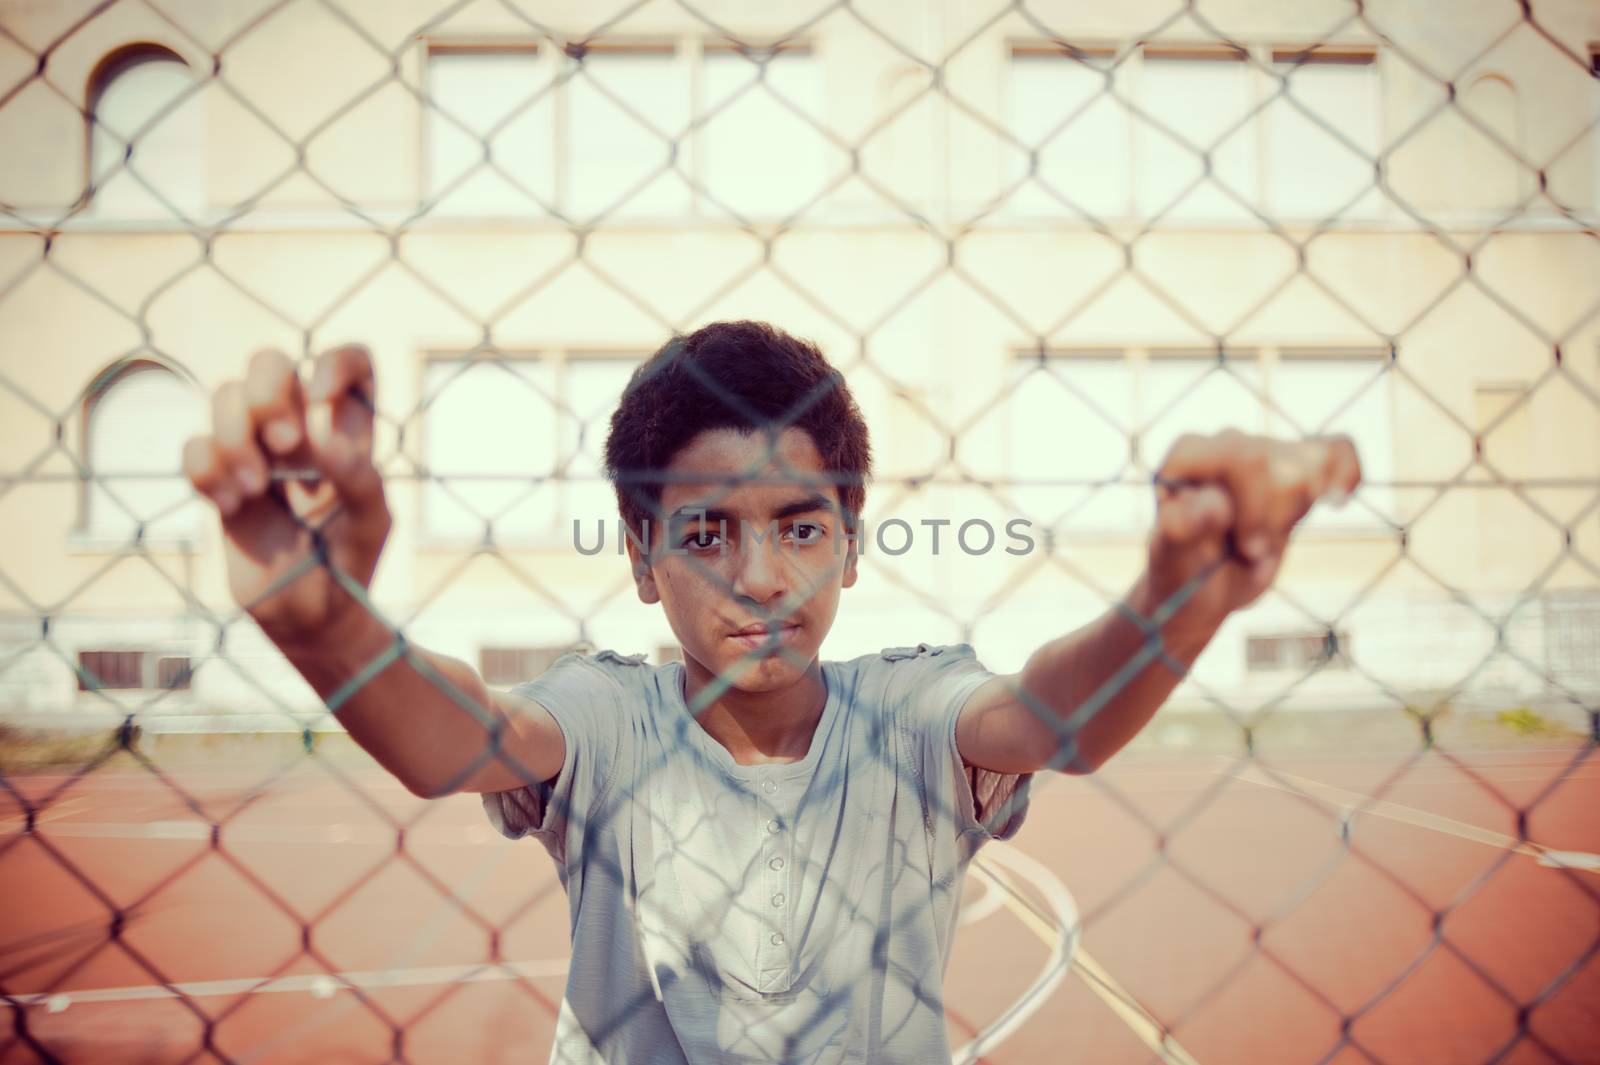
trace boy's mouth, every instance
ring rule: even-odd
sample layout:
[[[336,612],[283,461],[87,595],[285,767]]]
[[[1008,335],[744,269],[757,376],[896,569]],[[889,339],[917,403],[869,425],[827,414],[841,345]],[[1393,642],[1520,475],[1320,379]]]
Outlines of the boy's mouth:
[[[748,626],[730,634],[728,638],[741,646],[751,649],[767,646],[775,647],[792,641],[798,634],[803,625],[796,621],[790,620],[781,622],[763,623]]]

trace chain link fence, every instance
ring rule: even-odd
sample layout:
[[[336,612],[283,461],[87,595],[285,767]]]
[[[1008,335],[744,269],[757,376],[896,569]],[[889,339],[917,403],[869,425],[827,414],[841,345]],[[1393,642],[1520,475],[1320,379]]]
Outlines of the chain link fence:
[[[1368,475],[1348,507],[1309,518],[1277,587],[1231,622],[1139,742],[1168,768],[1215,771],[1176,808],[1158,811],[1115,771],[1038,783],[1092,796],[1149,845],[1081,906],[1019,844],[994,844],[974,860],[975,913],[1003,904],[1044,950],[1039,969],[992,1018],[965,1024],[957,1060],[1001,1060],[1032,1025],[1069,1050],[1043,1009],[1068,976],[1094,989],[1149,1060],[1204,1060],[1190,1040],[1265,968],[1326,1022],[1302,1055],[1319,1062],[1432,1060],[1583,1061],[1596,1007],[1593,815],[1547,812],[1584,792],[1600,727],[1600,303],[1593,290],[1600,177],[1594,5],[1477,4],[1445,21],[1421,4],[1141,5],[1094,15],[1064,4],[625,5],[288,3],[203,5],[152,3],[0,4],[0,211],[5,550],[0,569],[7,826],[0,861],[16,910],[5,926],[3,1060],[82,1060],[74,1019],[97,1002],[147,1002],[153,1028],[116,1037],[168,1060],[277,1061],[355,1031],[351,1060],[427,1061],[461,1051],[426,1039],[478,985],[504,985],[553,1028],[562,973],[527,958],[565,952],[563,928],[520,924],[555,893],[438,855],[469,828],[399,794],[341,741],[336,712],[371,677],[401,657],[442,685],[485,736],[478,768],[503,756],[494,720],[414,651],[424,645],[473,661],[494,688],[529,680],[571,648],[676,651],[611,548],[581,550],[615,521],[599,447],[625,380],[663,340],[719,318],[760,318],[817,340],[865,409],[879,458],[864,517],[862,584],[843,599],[837,646],[971,642],[997,672],[1116,603],[1142,562],[1155,470],[1177,434],[1233,426],[1289,437],[1351,434]],[[208,421],[204,397],[266,345],[302,360],[353,337],[370,343],[377,365],[375,458],[391,493],[396,528],[374,589],[332,572],[395,636],[388,649],[326,701],[314,699],[226,592],[213,516],[174,472],[182,439]],[[1246,949],[1206,970],[1199,992],[1152,1005],[1083,950],[1155,881],[1174,878],[1246,930]],[[1420,934],[1356,995],[1273,938],[1351,865],[1407,899]],[[1259,906],[1193,851],[1242,779],[1289,797],[1321,849]],[[1452,920],[1524,864],[1561,883],[1542,969],[1449,935]],[[1476,1042],[1426,1028],[1407,1052],[1363,1023],[1414,994],[1443,957],[1507,1023]],[[1441,895],[1361,829],[1383,816],[1445,830],[1493,853]],[[754,1021],[718,1037],[741,1060],[798,1060],[847,1024],[847,994],[818,994],[803,1022]],[[350,813],[314,838],[354,857],[272,874],[257,851],[294,798]],[[1066,720],[1036,704],[1072,760],[1078,730],[1152,660],[1183,676],[1158,628],[1209,572],[1138,624],[1143,649]],[[352,968],[332,929],[399,875],[429,901],[388,915],[381,964]],[[233,916],[162,923],[186,884],[220,877],[274,933],[261,951]],[[770,920],[756,866],[682,935],[709,950],[720,929]],[[1460,777],[1477,811],[1395,813],[1417,775],[1444,766]],[[1380,750],[1355,791],[1292,773],[1297,758]],[[321,1004],[247,1043],[226,1033],[275,991]],[[968,550],[965,522],[1023,519],[1037,551]],[[193,941],[196,926],[232,937],[261,965],[251,979],[215,980],[217,946]],[[1533,738],[1548,770],[1532,785],[1507,780],[1481,749],[1524,749]],[[940,974],[882,967],[881,980],[938,1005]],[[84,828],[69,806],[126,793],[127,813]],[[658,1009],[648,1000],[615,1002],[598,1045]],[[192,844],[174,861],[117,857],[161,833]],[[643,800],[668,779],[665,762],[619,784]],[[623,805],[558,812],[599,834]],[[815,912],[849,911],[845,885],[821,881]],[[946,530],[944,553],[885,533],[897,521],[907,537]],[[1247,1043],[1220,1039],[1222,1060],[1256,1060]],[[585,875],[638,884],[602,858]],[[682,729],[675,759],[706,759]],[[281,584],[329,562],[312,553]]]

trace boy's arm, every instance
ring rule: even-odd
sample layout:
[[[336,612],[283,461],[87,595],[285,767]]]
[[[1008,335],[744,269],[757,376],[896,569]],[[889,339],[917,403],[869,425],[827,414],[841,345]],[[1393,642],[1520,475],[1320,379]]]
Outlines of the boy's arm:
[[[404,643],[374,613],[368,591],[392,523],[382,479],[372,460],[376,381],[370,353],[354,344],[322,354],[306,387],[288,358],[275,350],[256,354],[244,380],[225,382],[213,396],[212,434],[189,440],[182,457],[186,474],[219,511],[230,592],[336,714],[352,736],[412,792],[431,797],[457,790],[507,790],[557,776],[566,753],[563,733],[544,706],[516,696],[489,692],[475,671],[462,662]]]
[[[1000,772],[1030,772],[1049,767],[1078,774],[1093,771],[1129,742],[1149,721],[1230,613],[1251,603],[1270,586],[1281,565],[1292,528],[1320,497],[1341,503],[1360,484],[1360,462],[1348,436],[1287,442],[1228,430],[1212,436],[1186,435],[1175,444],[1157,475],[1158,512],[1146,569],[1124,600],[1085,627],[1040,646],[1019,673],[994,678],[977,690],[964,706],[957,724],[957,744],[966,763]]]
[[[346,626],[312,648],[283,647],[284,654],[325,702],[332,700],[371,664],[388,655],[394,658],[349,692],[335,709],[342,726],[369,754],[417,796],[435,798],[457,792],[488,792],[509,790],[550,779],[560,771],[566,751],[563,732],[542,704],[509,692],[490,690],[470,664],[406,642],[403,655],[393,656],[397,637],[366,610],[353,611]]]

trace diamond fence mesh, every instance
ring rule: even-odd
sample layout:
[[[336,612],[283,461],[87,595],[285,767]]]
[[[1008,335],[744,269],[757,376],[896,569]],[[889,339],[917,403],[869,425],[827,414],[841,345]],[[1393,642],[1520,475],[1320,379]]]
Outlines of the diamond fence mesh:
[[[706,807],[655,826],[696,895],[678,980],[701,964],[709,999],[732,933],[828,939],[868,925],[858,981],[813,988],[727,1012],[708,1038],[730,1060],[835,1060],[843,1033],[871,1027],[888,1061],[920,1055],[892,1026],[948,1003],[957,1060],[1055,1060],[1074,1054],[1054,998],[1082,986],[1129,1041],[1077,1048],[1089,1060],[1591,1061],[1598,988],[1592,756],[1600,728],[1600,372],[1595,223],[1600,184],[1595,5],[1478,4],[1446,23],[1422,4],[1134,5],[1114,15],[1048,4],[736,6],[296,3],[0,6],[4,386],[5,838],[4,1060],[451,1060],[511,1051],[526,1035],[462,1004],[491,986],[547,1040],[562,1011],[566,911],[549,903],[577,871],[636,900],[652,883],[627,854],[557,855],[562,885],[486,861],[468,870],[448,848],[488,834],[405,794],[341,742],[338,715],[378,676],[408,666],[452,700],[476,753],[439,792],[512,759],[503,723],[420,647],[471,657],[494,688],[529,680],[569,648],[674,647],[610,546],[582,549],[615,520],[599,447],[624,383],[649,350],[714,318],[764,318],[819,341],[876,432],[857,600],[842,598],[840,644],[973,642],[997,671],[1109,608],[1139,629],[1138,650],[1068,712],[1018,690],[1073,764],[1080,732],[1146,669],[1184,682],[1140,741],[1163,775],[1205,770],[1204,783],[1152,801],[1139,775],[1106,770],[1036,782],[1124,837],[1078,841],[1104,868],[1054,851],[1053,804],[1021,840],[963,852],[975,875],[967,922],[1003,907],[1035,955],[998,935],[953,972],[974,1006],[885,946],[948,911],[939,890],[883,928],[843,881],[772,876],[760,828],[775,810],[752,782],[737,819]],[[295,551],[252,602],[229,597],[214,516],[177,473],[181,440],[209,422],[207,396],[264,345],[291,353],[308,381],[316,355],[357,336],[378,364],[372,447],[395,517],[384,569],[370,587],[327,545],[340,513],[290,505],[312,472],[280,463],[269,499],[293,517]],[[1180,433],[1231,426],[1295,439],[1349,433],[1367,474],[1345,509],[1308,518],[1276,587],[1229,623],[1191,673],[1162,631],[1215,566],[1144,616],[1119,597],[1141,566],[1160,461]],[[250,620],[252,607],[320,573],[384,626],[385,648],[314,699]],[[713,758],[679,719],[661,758],[621,775],[607,803],[568,809],[531,779],[522,808],[597,838]],[[1087,949],[1149,903],[1156,884],[1202,907],[1233,945],[1138,941],[1143,966],[1184,975],[1112,974]],[[780,479],[843,489],[851,472],[794,470],[776,444],[819,395],[774,418],[702,374],[696,379],[763,434]],[[1327,895],[1373,913],[1354,947],[1280,933]],[[584,1013],[582,1037],[607,1050],[662,1014],[657,990]],[[1248,835],[1239,784],[1283,800],[1292,847]],[[1022,518],[1037,551],[968,550],[968,520]],[[973,774],[999,825],[1027,798],[1014,779]],[[689,555],[676,563],[745,604],[722,563]],[[731,840],[755,849],[743,875],[729,880],[709,852]],[[622,487],[652,509],[663,470],[623,470]],[[909,772],[899,733],[870,734],[885,773]],[[928,869],[886,859],[870,871],[887,894]],[[1345,788],[1305,765],[1367,751]],[[817,766],[807,796],[847,793],[844,764]],[[734,683],[718,675],[687,701],[698,715]],[[1444,772],[1448,800],[1417,799],[1417,778]],[[867,1025],[855,989],[869,982],[885,1015]],[[768,474],[728,482],[709,506]]]

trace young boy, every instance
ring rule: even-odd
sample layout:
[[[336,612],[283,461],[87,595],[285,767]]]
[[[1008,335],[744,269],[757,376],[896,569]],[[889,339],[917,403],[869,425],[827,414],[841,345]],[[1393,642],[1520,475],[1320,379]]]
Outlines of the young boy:
[[[639,656],[569,654],[514,692],[489,691],[469,665],[409,644],[373,612],[366,596],[391,521],[371,458],[374,373],[366,350],[349,346],[322,355],[305,390],[285,355],[258,353],[244,381],[219,388],[212,436],[188,443],[185,470],[222,513],[231,591],[369,753],[419,796],[480,792],[489,818],[508,837],[536,836],[554,858],[569,897],[573,949],[553,1062],[948,1062],[941,991],[967,866],[984,842],[1016,834],[1036,771],[1091,772],[1138,733],[1226,617],[1258,596],[1274,580],[1292,528],[1320,495],[1348,496],[1361,474],[1348,438],[1281,442],[1232,432],[1180,439],[1162,464],[1147,569],[1123,601],[1089,626],[1041,645],[1016,675],[989,673],[967,645],[894,647],[845,662],[817,658],[845,588],[853,586],[870,453],[867,429],[843,381],[814,346],[761,323],[727,321],[670,341],[634,374],[612,419],[606,450],[640,600],[662,605],[684,660],[652,668]]]

